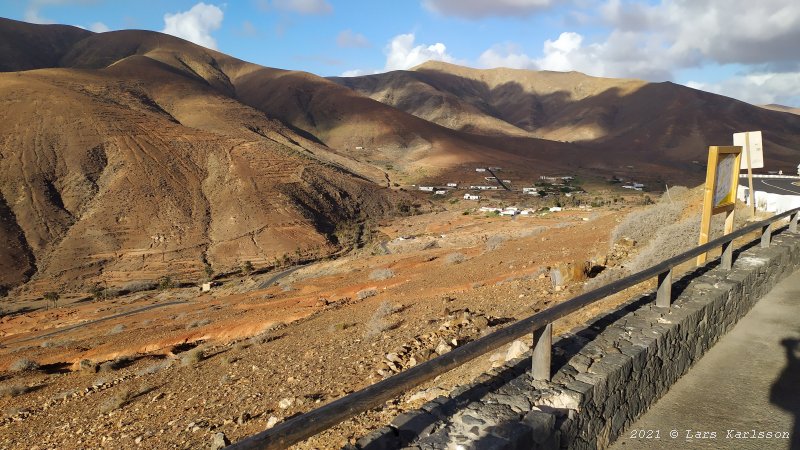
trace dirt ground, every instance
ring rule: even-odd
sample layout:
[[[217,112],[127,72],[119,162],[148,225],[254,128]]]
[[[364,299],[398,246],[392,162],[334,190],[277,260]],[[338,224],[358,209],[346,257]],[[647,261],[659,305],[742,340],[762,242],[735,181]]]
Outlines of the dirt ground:
[[[500,217],[454,210],[396,219],[381,226],[379,241],[342,258],[314,263],[282,274],[271,273],[231,279],[206,294],[192,288],[144,292],[105,300],[93,300],[80,296],[63,300],[56,309],[35,308],[0,319],[0,448],[204,448],[219,431],[233,441],[268,428],[284,418],[308,410],[366,386],[400,369],[384,363],[385,355],[414,347],[420,360],[432,357],[442,341],[453,347],[585,291],[585,268],[604,263],[609,250],[609,233],[630,208],[572,209],[529,217]],[[300,444],[296,448],[336,448],[391,420],[400,411],[421,405],[427,392],[444,392],[490,368],[495,357],[490,354],[440,377],[377,410],[366,412]],[[631,290],[556,323],[556,332],[567,330],[634,294]],[[564,287],[553,287],[550,270],[558,269],[566,279]],[[463,327],[452,325],[466,315],[482,325]],[[20,370],[25,359],[38,363],[38,370]],[[634,291],[649,289],[645,283]]]

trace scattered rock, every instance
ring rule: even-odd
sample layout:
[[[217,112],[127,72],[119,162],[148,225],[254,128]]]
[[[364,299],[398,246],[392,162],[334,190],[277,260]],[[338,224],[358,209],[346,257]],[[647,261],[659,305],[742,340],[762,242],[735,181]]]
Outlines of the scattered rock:
[[[220,450],[229,445],[230,445],[230,441],[225,435],[224,433],[220,432],[214,435],[210,448],[213,450]]]
[[[408,403],[412,403],[421,400],[430,401],[438,397],[447,395],[447,391],[441,388],[437,387],[433,387],[428,389],[420,391],[414,394],[405,401]]]
[[[269,429],[275,426],[280,420],[280,419],[274,416],[271,416],[268,420],[266,426],[267,429]]]
[[[449,345],[443,339],[439,341],[439,342],[435,349],[435,351],[438,355],[442,355],[452,350],[454,348],[453,347]]]
[[[530,350],[530,345],[525,342],[521,340],[515,340],[511,345],[506,353],[505,360],[507,362],[521,357]]]
[[[280,399],[278,406],[282,409],[287,409],[291,407],[295,402],[295,398],[285,398],[281,400]]]

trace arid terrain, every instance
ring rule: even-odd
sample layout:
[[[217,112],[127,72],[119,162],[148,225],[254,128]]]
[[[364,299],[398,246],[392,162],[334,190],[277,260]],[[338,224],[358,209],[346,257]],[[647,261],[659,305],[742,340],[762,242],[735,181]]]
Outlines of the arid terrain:
[[[672,84],[590,77],[579,73],[471,69],[442,63],[426,63],[414,69],[360,77],[327,79],[312,74],[254,65],[166,34],[133,30],[96,33],[64,25],[35,25],[0,18],[0,240],[0,442],[0,448],[205,448],[218,432],[235,441],[457,347],[499,327],[627,274],[695,243],[701,191],[672,185],[696,186],[705,174],[706,146],[729,143],[732,131],[763,129],[771,169],[794,169],[800,142],[800,117]],[[339,448],[394,417],[510,358],[504,348],[296,446],[300,448]],[[635,293],[629,291],[556,324],[563,332]]]

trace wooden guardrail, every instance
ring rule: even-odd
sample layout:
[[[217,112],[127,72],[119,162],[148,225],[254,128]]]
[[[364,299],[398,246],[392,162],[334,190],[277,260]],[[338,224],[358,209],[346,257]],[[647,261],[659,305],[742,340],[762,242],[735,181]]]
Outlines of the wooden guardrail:
[[[369,409],[374,408],[399,395],[425,382],[525,335],[533,334],[532,377],[538,380],[549,380],[551,375],[551,347],[553,322],[611,295],[655,277],[658,281],[655,305],[659,307],[669,307],[672,302],[671,288],[673,268],[682,263],[721,246],[720,267],[729,271],[733,263],[733,240],[755,231],[761,231],[760,247],[770,246],[774,223],[789,216],[789,232],[796,232],[800,208],[795,208],[762,221],[753,223],[731,233],[689,250],[646,269],[589,292],[577,296],[468,343],[449,352],[308,412],[291,418],[269,429],[253,435],[233,444],[226,448],[239,450],[262,449],[282,449],[316,434]]]

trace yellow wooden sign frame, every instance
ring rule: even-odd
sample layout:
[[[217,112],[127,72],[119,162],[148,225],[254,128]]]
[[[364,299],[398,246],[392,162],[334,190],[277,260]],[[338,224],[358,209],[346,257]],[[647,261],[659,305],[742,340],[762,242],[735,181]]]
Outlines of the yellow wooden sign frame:
[[[699,245],[703,245],[709,241],[712,216],[721,213],[726,213],[724,235],[733,232],[735,205],[738,188],[740,167],[742,152],[742,146],[709,146],[709,153],[702,214],[699,241]],[[719,204],[714,204],[714,196],[720,177],[730,177],[730,188],[727,194]],[[718,174],[720,161],[727,155],[735,155],[731,173]],[[701,265],[707,261],[707,253],[697,256],[697,264]]]

